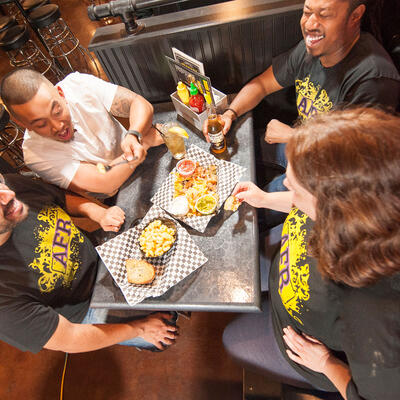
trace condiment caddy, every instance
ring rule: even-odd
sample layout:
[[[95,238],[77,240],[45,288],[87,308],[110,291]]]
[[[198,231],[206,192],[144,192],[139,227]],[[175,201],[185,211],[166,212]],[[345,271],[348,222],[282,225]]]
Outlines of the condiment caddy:
[[[170,96],[175,108],[178,115],[179,115],[196,128],[201,132],[204,121],[208,118],[208,113],[207,109],[199,114],[195,112],[188,106],[183,103],[180,99],[177,92],[173,92]],[[222,113],[227,107],[227,97],[225,94],[214,88],[212,88],[213,93],[216,104],[216,108],[218,113]]]
[[[227,96],[220,91],[212,87],[210,78],[204,75],[204,70],[202,63],[179,51],[179,60],[166,57],[177,88],[170,96],[178,115],[179,115],[198,130],[201,131],[205,120],[207,119],[209,113],[208,108],[212,105],[218,114],[223,112],[227,106]],[[188,61],[184,63],[185,55]],[[178,51],[176,48],[172,50]],[[192,66],[189,69],[188,65]]]

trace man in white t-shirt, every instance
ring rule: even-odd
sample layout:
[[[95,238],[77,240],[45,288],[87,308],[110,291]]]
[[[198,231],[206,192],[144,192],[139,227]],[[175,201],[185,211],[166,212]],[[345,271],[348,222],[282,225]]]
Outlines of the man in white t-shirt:
[[[6,75],[1,82],[1,97],[12,117],[22,126],[26,128],[23,146],[25,164],[45,180],[62,188],[79,192],[111,195],[116,192],[139,164],[145,159],[148,148],[164,142],[152,126],[153,108],[149,102],[139,95],[127,89],[102,80],[93,76],[76,72],[69,75],[55,86],[39,73],[29,69],[17,69]],[[117,165],[106,173],[98,172],[97,163],[112,165],[126,159],[129,163]],[[130,118],[128,132],[114,117]]]

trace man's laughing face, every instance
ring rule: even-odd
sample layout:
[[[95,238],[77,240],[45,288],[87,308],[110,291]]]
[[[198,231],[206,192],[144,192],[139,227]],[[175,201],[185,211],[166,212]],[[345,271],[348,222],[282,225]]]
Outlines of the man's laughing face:
[[[350,3],[346,0],[306,0],[304,4],[303,13],[300,23],[306,47],[308,53],[314,57],[319,57],[322,64],[326,67],[334,65],[339,62],[351,47],[354,42],[356,29],[353,20],[352,15],[349,11]]]
[[[61,88],[50,85],[42,84],[36,94],[31,100],[24,104],[16,105],[12,105],[12,113],[19,123],[26,128],[35,132],[39,135],[54,140],[64,142],[68,142],[72,140],[74,136],[74,131],[70,113]]]
[[[2,176],[0,176],[0,235],[12,231],[14,227],[24,220],[27,216],[28,212],[28,207],[23,203],[16,198],[15,193],[4,184],[4,180]]]

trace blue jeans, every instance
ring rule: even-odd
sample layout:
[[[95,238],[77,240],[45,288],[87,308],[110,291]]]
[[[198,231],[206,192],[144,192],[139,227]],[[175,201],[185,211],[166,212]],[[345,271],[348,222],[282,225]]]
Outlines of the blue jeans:
[[[142,318],[152,313],[147,311],[125,310],[119,310],[101,309],[89,308],[88,312],[81,323],[84,324],[106,324],[123,323],[134,320]],[[140,337],[136,337],[119,343],[120,345],[133,346],[139,349],[142,349],[154,351],[160,351],[156,346]],[[175,323],[177,316],[175,312],[175,317],[172,321]]]
[[[262,141],[261,146],[260,153],[256,155],[257,162],[261,164],[268,165],[276,165],[286,169],[287,166],[287,161],[285,152],[286,144],[282,143],[269,144],[265,143],[263,136],[260,140]]]

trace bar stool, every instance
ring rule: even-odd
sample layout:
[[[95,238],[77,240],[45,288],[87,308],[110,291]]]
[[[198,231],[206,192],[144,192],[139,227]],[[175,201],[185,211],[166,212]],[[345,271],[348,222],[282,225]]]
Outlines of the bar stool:
[[[97,76],[100,76],[99,71],[96,63],[90,52],[80,45],[79,41],[62,18],[58,6],[53,4],[48,4],[31,11],[29,21],[37,28],[39,33],[46,44],[52,57],[57,60],[67,73],[77,71],[91,73],[94,65]]]
[[[26,21],[19,8],[13,0],[0,0],[0,5],[4,6],[4,10],[8,16],[14,16],[19,24],[26,24]],[[50,0],[19,0],[20,3],[24,11],[28,14],[36,8],[46,4],[49,4]]]
[[[35,43],[30,38],[26,25],[16,25],[6,30],[0,34],[0,49],[6,52],[10,60],[10,64],[14,67],[29,67],[34,69],[46,76],[51,81],[55,83],[63,78],[62,72],[46,57]]]
[[[15,1],[9,0],[0,0],[0,5],[3,9],[7,16],[15,18],[18,24],[24,24],[26,23],[25,19],[21,13],[20,10],[14,2]]]
[[[3,105],[0,105],[0,156],[9,164],[18,171],[24,167],[25,167],[23,156],[22,146],[24,131],[19,127],[12,121],[10,121],[9,114]]]
[[[0,16],[0,33],[16,25],[18,25],[14,16]]]
[[[20,2],[25,12],[30,13],[37,8],[45,5],[50,3],[50,1],[48,0],[26,0],[22,1],[20,0]]]

